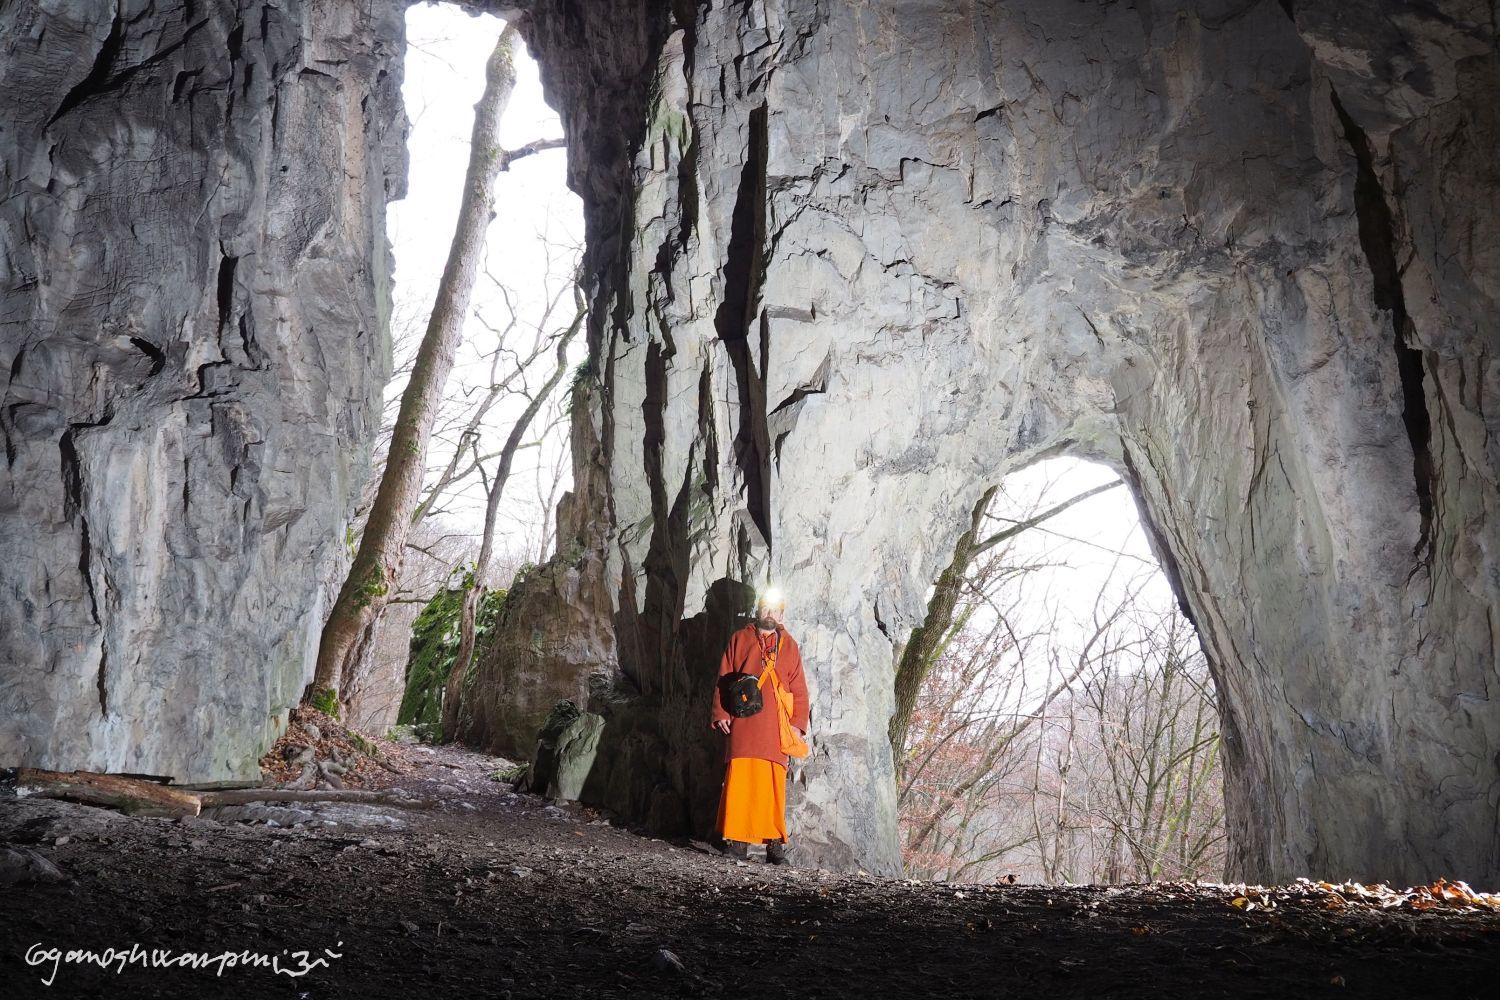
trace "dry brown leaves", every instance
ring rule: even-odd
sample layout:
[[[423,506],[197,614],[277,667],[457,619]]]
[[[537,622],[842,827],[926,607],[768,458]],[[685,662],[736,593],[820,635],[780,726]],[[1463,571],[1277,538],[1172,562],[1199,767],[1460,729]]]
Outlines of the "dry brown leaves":
[[[1398,890],[1383,884],[1367,885],[1350,881],[1335,883],[1300,878],[1292,885],[1267,887],[1247,884],[1221,885],[1212,887],[1231,895],[1229,904],[1244,911],[1277,909],[1279,904],[1291,902],[1310,903],[1329,910],[1357,909],[1500,913],[1500,894],[1476,892],[1464,882],[1440,879],[1430,885],[1410,887]]]
[[[315,761],[345,761],[349,770],[339,777],[345,786],[351,788],[366,788],[378,783],[372,781],[382,770],[381,765],[359,749],[351,739],[349,730],[337,720],[304,704],[291,711],[287,730],[259,761],[263,778],[270,784],[283,785],[296,780],[302,772],[302,764],[293,764],[287,752],[288,747],[313,747]],[[368,744],[375,746],[384,758],[395,745],[382,739],[360,735]],[[315,740],[308,728],[309,723],[316,728],[319,737]]]

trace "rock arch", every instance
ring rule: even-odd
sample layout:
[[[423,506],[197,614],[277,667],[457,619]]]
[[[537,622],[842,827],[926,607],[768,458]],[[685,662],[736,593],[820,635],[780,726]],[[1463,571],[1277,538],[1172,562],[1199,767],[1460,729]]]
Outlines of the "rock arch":
[[[571,548],[525,587],[510,633],[484,664],[473,734],[500,747],[526,728],[499,708],[589,691],[617,720],[594,797],[663,826],[704,823],[717,775],[698,725],[708,634],[722,628],[727,590],[770,572],[793,594],[792,618],[814,670],[820,750],[795,790],[804,842],[822,863],[890,871],[897,861],[887,747],[891,635],[916,621],[922,595],[983,484],[1042,454],[1065,451],[1108,462],[1130,478],[1168,571],[1200,629],[1221,690],[1237,871],[1264,880],[1315,871],[1394,879],[1498,875],[1496,712],[1495,413],[1494,266],[1480,247],[1495,235],[1496,178],[1480,154],[1497,121],[1480,96],[1499,70],[1487,15],[1452,5],[1448,22],[1384,7],[1266,2],[1201,4],[754,4],[661,8],[609,33],[655,45],[629,141],[628,181],[605,193],[588,175],[597,385],[578,409]],[[625,89],[600,85],[628,61],[577,40],[606,38],[606,4],[534,32],[554,89],[584,145]],[[575,146],[574,175],[600,166]],[[619,132],[597,147],[618,155]]]
[[[575,492],[563,512],[564,550],[521,589],[506,633],[482,665],[470,732],[495,746],[517,738],[531,704],[576,692],[610,713],[603,767],[588,794],[662,827],[700,824],[717,779],[698,713],[708,694],[702,663],[748,582],[769,570],[788,586],[815,680],[822,747],[795,793],[805,841],[820,862],[889,871],[897,859],[886,727],[891,635],[909,625],[958,525],[933,529],[1008,470],[1046,452],[1073,451],[1125,470],[1205,639],[1224,697],[1237,868],[1250,877],[1500,878],[1497,658],[1497,293],[1495,39],[1488,8],[1455,0],[1415,11],[1383,0],[879,5],[775,0],[735,4],[540,1],[520,6],[570,138],[570,176],[588,212],[594,375],[575,412]],[[132,3],[96,16],[14,5],[0,16],[0,82],[26,99],[0,138],[7,193],[0,205],[0,370],[5,371],[0,592],[0,758],[217,778],[242,774],[305,677],[385,377],[383,201],[401,189],[400,3],[243,3],[193,6],[197,19]]]

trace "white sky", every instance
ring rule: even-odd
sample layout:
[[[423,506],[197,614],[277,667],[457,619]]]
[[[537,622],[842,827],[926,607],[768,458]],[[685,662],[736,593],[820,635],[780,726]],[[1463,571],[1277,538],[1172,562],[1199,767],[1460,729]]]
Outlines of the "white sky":
[[[473,109],[483,87],[483,68],[504,23],[491,16],[472,17],[447,4],[423,4],[409,9],[404,94],[411,123],[409,195],[391,206],[388,228],[396,259],[395,330],[413,322],[419,336],[447,254],[467,162]],[[1015,548],[1021,558],[1065,564],[1035,581],[1046,583],[1027,602],[1037,616],[1059,615],[1058,645],[1067,645],[1079,629],[1065,626],[1088,621],[1101,586],[1119,586],[1143,567],[1155,572],[1142,595],[1151,606],[1166,608],[1175,603],[1164,575],[1156,567],[1128,491],[1123,486],[1081,503],[1021,539]],[[495,221],[489,233],[489,269],[517,292],[524,311],[534,316],[550,271],[554,287],[571,271],[573,257],[560,247],[582,244],[581,204],[565,185],[565,152],[557,149],[522,160],[497,182]],[[516,550],[537,534],[543,512],[536,498],[535,470],[560,463],[569,486],[560,433],[548,448],[521,453],[497,536],[497,551]],[[1003,485],[1014,511],[1023,510],[1045,492],[1046,504],[1054,504],[1116,477],[1104,467],[1069,459],[1052,459],[1012,475]],[[543,101],[537,69],[522,45],[516,50],[517,86],[502,123],[502,142],[510,149],[535,139],[562,135],[557,115]],[[454,378],[476,383],[486,368],[477,361],[481,346],[494,341],[481,325],[470,322]],[[476,306],[493,325],[503,325],[506,315],[492,284],[482,278],[476,288]],[[482,522],[482,496],[476,494],[453,512],[477,534]],[[489,430],[493,442],[503,438],[519,406],[498,413]],[[434,440],[429,462],[448,456],[441,441]],[[549,264],[543,242],[559,245]],[[387,392],[399,395],[404,383],[394,380]],[[573,354],[581,361],[584,349],[580,337]]]
[[[408,46],[403,93],[412,130],[408,140],[410,167],[407,197],[390,205],[387,228],[395,260],[393,333],[411,338],[397,349],[397,365],[414,351],[425,325],[453,235],[468,160],[474,108],[484,86],[484,67],[505,23],[492,16],[471,16],[448,4],[423,4],[410,8],[407,15]],[[565,185],[565,151],[557,148],[518,161],[496,181],[494,220],[487,238],[487,270],[513,291],[520,314],[535,324],[546,296],[567,283],[583,233],[581,202]],[[497,528],[496,551],[534,558],[543,512],[537,497],[539,473],[546,478],[540,489],[549,490],[551,469],[561,466],[565,491],[570,483],[562,433],[552,435],[548,446],[518,452]],[[536,64],[521,43],[514,53],[518,80],[502,121],[501,144],[512,149],[537,139],[562,136],[557,115],[543,100]],[[487,385],[489,365],[479,359],[496,341],[482,323],[471,319],[448,387]],[[503,330],[509,315],[496,285],[481,275],[475,287],[474,309],[491,326]],[[468,491],[450,505],[450,521],[467,527],[477,537],[483,522],[484,496],[476,479]],[[482,453],[496,451],[525,403],[519,399],[490,411]],[[448,459],[453,444],[434,437],[429,447],[429,468]],[[558,318],[564,324],[572,314],[571,296],[565,296]],[[584,346],[581,334],[571,348],[574,364],[583,359]],[[398,378],[387,387],[388,399],[401,394],[406,380]],[[555,361],[550,354],[537,364],[543,378]],[[519,336],[529,345],[532,333],[524,329]]]
[[[1124,484],[1082,501],[1013,540],[1010,551],[1015,564],[1047,563],[1052,567],[1022,579],[1023,602],[1012,624],[1023,635],[1047,629],[1047,645],[1063,662],[1071,662],[1092,633],[1096,606],[1103,616],[1113,611],[1129,588],[1138,588],[1135,606],[1146,611],[1170,611],[1177,603],[1168,580],[1154,559],[1129,489]],[[1119,477],[1103,465],[1068,458],[1046,460],[1007,477],[990,513],[1012,519],[990,521],[987,532],[999,531],[1011,524]],[[1041,676],[1027,678],[1026,688],[1034,694],[1046,688]],[[1031,656],[1028,671],[1046,667]]]
[[[1048,592],[1055,598],[1068,601],[1076,591],[1090,597],[1079,610],[1086,614],[1092,607],[1092,597],[1108,579],[1122,581],[1147,568],[1154,573],[1141,595],[1155,607],[1176,603],[1168,582],[1156,563],[1128,488],[1122,485],[1082,501],[1017,538],[1014,550],[1025,560],[1060,562],[1067,566],[1047,575]],[[1070,458],[1045,460],[1006,478],[1003,486],[1005,496],[992,505],[992,514],[1017,518],[1028,508],[1053,506],[1096,486],[1117,480],[1117,475],[1105,466]],[[996,521],[990,530],[1002,530],[1006,524]]]

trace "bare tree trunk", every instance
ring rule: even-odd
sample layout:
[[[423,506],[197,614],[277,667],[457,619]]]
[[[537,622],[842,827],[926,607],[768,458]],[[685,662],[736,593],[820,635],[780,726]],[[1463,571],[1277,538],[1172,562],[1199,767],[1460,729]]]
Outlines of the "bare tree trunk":
[[[555,369],[543,386],[532,398],[512,429],[501,451],[499,465],[489,488],[480,555],[464,597],[461,620],[460,643],[445,689],[443,704],[442,731],[445,739],[452,740],[457,736],[462,680],[474,653],[477,612],[486,591],[483,581],[492,555],[494,530],[500,501],[511,472],[513,459],[524,435],[547,399],[562,381],[568,370],[566,355],[567,348],[580,329],[587,312],[581,286],[574,285],[576,313],[570,325],[557,341]]]
[[[903,752],[912,714],[924,679],[939,654],[943,638],[948,634],[964,577],[972,560],[984,514],[995,494],[997,487],[991,487],[983,493],[973,509],[970,528],[960,536],[951,561],[939,576],[922,625],[915,628],[902,648],[894,678],[895,708],[889,724],[889,735],[899,777],[903,767]]]
[[[971,525],[956,544],[953,557],[938,579],[922,625],[914,629],[901,651],[896,668],[894,684],[895,706],[888,731],[899,780],[904,764],[904,749],[912,715],[923,681],[951,636],[954,613],[968,570],[975,558],[997,545],[1056,516],[1081,501],[1122,484],[1120,479],[1083,492],[1034,516],[981,540],[979,534],[985,513],[993,498],[996,488],[992,487],[981,496],[971,515]]]
[[[377,804],[413,809],[430,809],[434,805],[431,800],[415,799],[399,794],[353,789],[327,790],[300,790],[267,788],[259,789],[211,791],[202,792],[197,795],[204,809],[264,802],[290,802],[294,803],[331,802]]]
[[[486,66],[486,87],[476,107],[470,160],[456,229],[425,336],[419,348],[397,418],[382,479],[354,560],[323,630],[314,679],[304,699],[330,708],[343,682],[370,645],[371,633],[399,577],[411,514],[422,486],[429,435],[461,338],[492,214],[492,194],[496,175],[507,163],[499,143],[499,124],[516,82],[511,53],[516,28],[506,25]]]
[[[542,515],[538,546],[535,562],[539,565],[547,560],[555,544],[556,528],[555,517],[559,491],[568,457],[566,453],[560,453],[550,469],[550,485],[545,495],[542,494],[540,478],[541,468],[539,463],[538,471],[539,477],[537,495]],[[562,414],[557,419],[556,423],[567,424],[568,414]]]

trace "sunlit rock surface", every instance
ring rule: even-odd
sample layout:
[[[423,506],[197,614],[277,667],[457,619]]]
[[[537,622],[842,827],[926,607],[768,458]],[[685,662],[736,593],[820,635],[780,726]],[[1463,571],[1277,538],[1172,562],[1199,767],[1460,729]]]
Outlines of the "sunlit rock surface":
[[[564,512],[564,552],[513,594],[508,628],[479,667],[470,734],[508,754],[530,738],[553,700],[592,691],[591,708],[609,717],[589,796],[662,828],[709,827],[721,772],[706,716],[718,646],[763,573],[785,586],[813,688],[815,752],[793,781],[793,826],[809,857],[823,864],[891,872],[899,864],[887,729],[893,657],[980,491],[1039,456],[1070,452],[1112,464],[1133,483],[1164,563],[1199,628],[1220,686],[1236,871],[1261,880],[1317,873],[1405,882],[1445,875],[1500,882],[1500,719],[1496,616],[1500,601],[1500,347],[1496,41],[1488,4],[1364,2],[1075,3],[1028,2],[648,4],[620,1],[540,7],[528,34],[571,138],[570,171],[588,209],[594,375],[575,407],[575,494]],[[529,689],[529,710],[502,719],[500,705]]]
[[[404,119],[399,93],[403,4],[336,1],[163,5],[127,0],[121,3],[6,4],[0,14],[0,422],[0,763],[168,774],[193,781],[259,776],[255,761],[308,678],[357,492],[365,479],[389,358],[384,202],[404,190]]]

